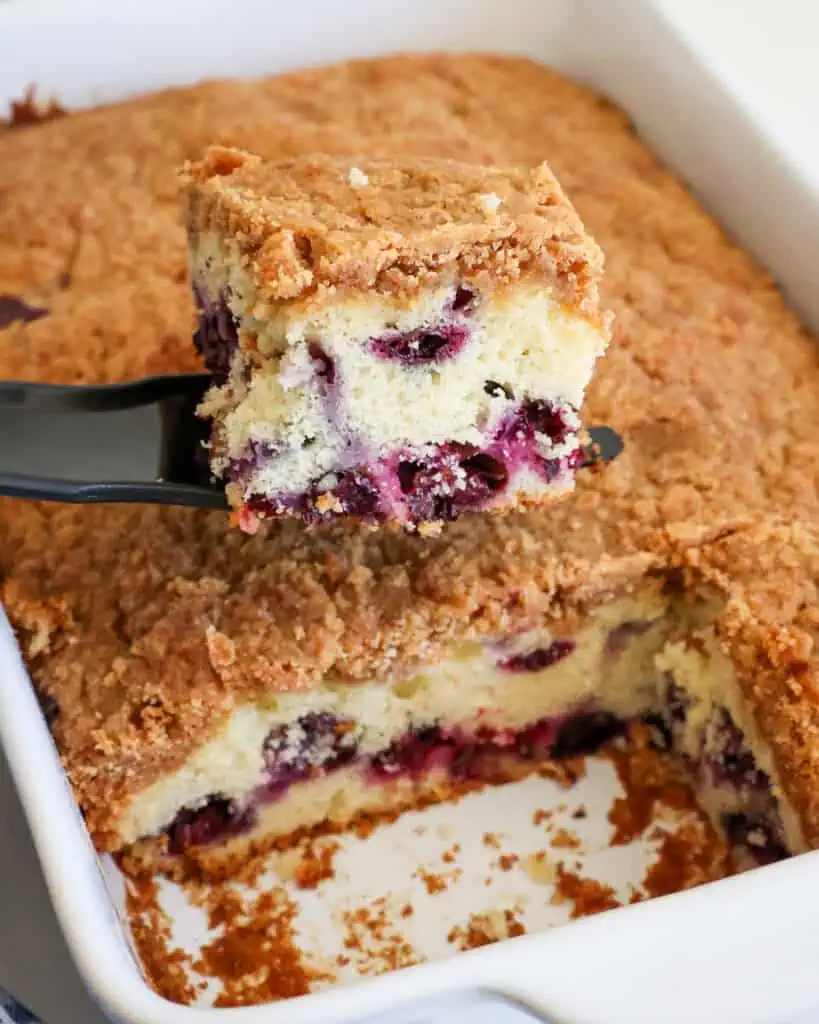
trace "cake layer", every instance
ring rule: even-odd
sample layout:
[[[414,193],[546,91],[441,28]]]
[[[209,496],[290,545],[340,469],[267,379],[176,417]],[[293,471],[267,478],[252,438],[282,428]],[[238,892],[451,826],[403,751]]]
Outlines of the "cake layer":
[[[578,410],[595,363],[608,342],[607,320],[596,308],[600,257],[545,166],[530,175],[432,160],[405,164],[368,162],[352,185],[349,162],[316,158],[270,165],[237,151],[211,150],[203,162],[189,169],[189,258],[199,321],[195,342],[215,380],[199,412],[212,420],[211,462],[244,529],[253,531],[259,518],[296,514],[311,522],[339,516],[427,525],[457,518],[461,513],[535,504],[568,491],[582,460]],[[341,233],[352,248],[337,258],[375,260],[366,289],[350,268],[330,286],[320,273],[328,248],[335,254]],[[310,287],[286,289],[285,249],[311,263]],[[572,251],[576,258],[572,268],[557,269]],[[416,261],[411,285],[406,265]]]

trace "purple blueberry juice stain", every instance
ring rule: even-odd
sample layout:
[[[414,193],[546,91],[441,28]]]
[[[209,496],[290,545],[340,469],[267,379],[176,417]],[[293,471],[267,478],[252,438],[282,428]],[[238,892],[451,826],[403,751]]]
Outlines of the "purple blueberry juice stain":
[[[201,289],[194,285],[194,296],[197,309],[198,326],[194,338],[194,345],[216,385],[223,385],[228,381],[233,358],[238,348],[238,331],[236,322],[223,295],[216,300],[212,299]]]
[[[333,487],[314,487],[303,493],[280,494],[273,496],[250,494],[245,501],[245,507],[262,518],[274,518],[297,513],[309,527],[328,522],[340,516],[353,517],[369,523],[380,522],[384,517],[380,493],[376,484],[368,474],[354,469],[335,474],[337,481]],[[333,503],[327,507],[323,506],[328,500]]]
[[[373,783],[384,783],[399,777],[417,778],[436,772],[455,780],[491,780],[498,755],[511,754],[527,760],[570,757],[594,753],[608,740],[624,731],[625,723],[604,711],[584,710],[565,716],[547,717],[516,731],[480,727],[475,731],[443,729],[435,724],[411,729],[374,756],[361,757],[351,721],[325,712],[310,712],[290,724],[277,726],[268,735],[262,748],[267,777],[253,792],[251,801],[242,804],[214,793],[198,808],[181,810],[166,830],[169,852],[179,855],[192,846],[204,845],[247,832],[256,824],[259,806],[280,800],[292,785],[356,763]]]
[[[339,480],[332,492],[335,499],[340,503],[342,515],[354,517],[369,522],[374,522],[382,518],[380,511],[380,498],[376,484],[367,474],[353,470],[339,474]],[[328,519],[327,513],[320,513],[313,500],[311,506],[317,521]]]
[[[334,360],[318,342],[313,341],[308,344],[308,352],[315,368],[316,375],[329,387],[333,386],[336,381],[336,369]]]
[[[602,711],[579,711],[567,716],[547,717],[517,731],[498,730],[482,727],[475,732],[443,730],[437,726],[430,726],[411,731],[369,760],[369,773],[374,781],[383,781],[402,776],[419,777],[431,771],[440,771],[457,780],[472,779],[478,780],[490,777],[493,760],[504,753],[512,753],[526,760],[570,757],[594,753],[606,742],[625,731],[626,723],[615,716]]]
[[[168,850],[173,854],[180,854],[192,846],[205,845],[239,835],[249,830],[256,823],[256,810],[252,806],[242,807],[237,802],[217,795],[211,795],[204,805],[196,809],[184,809],[178,813],[166,831],[168,839]]]
[[[499,660],[496,666],[500,670],[508,672],[534,672],[543,670],[556,664],[570,655],[576,648],[576,642],[570,638],[557,638],[547,648],[537,648],[529,652],[515,655]]]
[[[263,787],[276,791],[310,775],[317,771],[327,772],[339,768],[354,758],[356,751],[355,745],[349,738],[352,723],[326,712],[310,712],[290,724],[277,726],[268,735],[262,748],[268,777]]]
[[[451,311],[455,314],[467,315],[473,312],[477,301],[477,296],[473,290],[460,284],[456,289],[452,300],[450,306]]]
[[[387,333],[370,341],[371,352],[383,359],[395,361],[408,366],[418,366],[431,363],[439,363],[452,359],[466,344],[470,331],[461,324],[450,323],[428,328],[419,328],[406,332]]]
[[[741,847],[749,853],[760,866],[777,862],[788,858],[791,854],[780,835],[781,830],[778,824],[739,812],[726,812],[721,817],[721,825],[729,843],[734,846]]]
[[[563,444],[575,433],[569,413],[573,412],[572,407],[543,399],[525,401],[506,415],[488,449],[493,455],[506,464],[511,475],[523,467],[527,467],[535,471],[548,483],[553,483],[561,477],[572,473],[583,463],[583,452],[579,449],[556,458],[550,458],[541,454],[544,437],[553,445]],[[489,380],[493,390],[500,386]]]
[[[627,721],[611,713],[599,709],[570,715],[562,723],[551,751],[551,756],[559,759],[596,753],[606,743],[615,738],[624,735],[627,729]]]
[[[769,777],[758,766],[741,732],[726,709],[720,707],[716,713],[713,736],[718,745],[718,750],[706,757],[713,781],[718,784],[724,782],[740,789],[761,792],[770,792],[771,785]]]
[[[437,446],[433,454],[422,458],[399,460],[396,473],[406,506],[414,521],[453,521],[464,511],[479,509],[505,488],[508,482],[508,472],[505,464],[488,452],[483,452],[471,445],[450,443]]]
[[[526,400],[510,414],[499,432],[496,442],[508,451],[510,455],[529,456],[536,447],[538,435],[547,436],[553,445],[563,444],[572,432],[572,427],[564,411],[559,404],[544,399]]]
[[[8,294],[0,294],[0,329],[7,328],[16,322],[29,323],[50,315],[50,310],[46,307],[30,305],[20,297]]]
[[[229,477],[232,482],[242,483],[248,480],[254,473],[263,468],[265,464],[276,458],[280,453],[280,449],[275,442],[265,439],[253,438],[249,442],[242,456],[231,460],[229,470]]]

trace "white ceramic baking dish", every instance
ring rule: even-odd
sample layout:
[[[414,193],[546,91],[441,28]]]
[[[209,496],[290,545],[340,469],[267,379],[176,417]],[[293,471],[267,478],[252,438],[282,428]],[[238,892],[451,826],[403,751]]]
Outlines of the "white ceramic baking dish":
[[[819,325],[819,304],[809,255],[819,237],[819,191],[816,180],[712,52],[702,50],[670,0],[413,0],[314,0],[309,4],[278,5],[260,0],[120,0],[117,4],[80,0],[67,5],[38,0],[3,0],[0,4],[0,105],[19,95],[31,81],[72,107],[212,75],[259,74],[351,56],[411,49],[488,49],[529,54],[602,88],[627,108],[647,141],[692,184],[709,207],[774,271],[808,322]],[[11,633],[0,612],[0,736],[20,793],[59,919],[82,976],[111,1016],[127,1024],[263,1024],[332,1024],[376,1014],[421,998],[480,988],[507,994],[552,1018],[576,1024],[648,1024],[697,1021],[744,1024],[782,1019],[819,1003],[819,931],[811,895],[819,878],[819,853],[709,886],[336,990],[283,1003],[244,1009],[193,1009],[170,1004],[148,989],[134,960],[109,891],[41,716]]]

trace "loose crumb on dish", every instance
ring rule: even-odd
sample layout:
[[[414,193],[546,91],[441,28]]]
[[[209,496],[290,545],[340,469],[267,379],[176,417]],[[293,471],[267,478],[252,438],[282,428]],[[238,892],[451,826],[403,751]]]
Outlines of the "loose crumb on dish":
[[[423,883],[429,895],[434,895],[444,892],[448,889],[450,883],[460,878],[463,871],[459,868],[446,872],[432,872],[420,866],[413,875],[420,879]]]
[[[555,889],[551,902],[558,904],[570,902],[574,905],[569,916],[574,919],[595,914],[622,906],[612,887],[595,879],[584,877],[568,869],[563,864],[557,863]]]
[[[41,101],[37,98],[35,86],[31,85],[26,89],[22,100],[11,100],[9,108],[10,115],[8,121],[4,122],[0,119],[0,127],[17,128],[24,126],[38,124],[68,115],[67,110],[53,97],[46,101]]]
[[[695,812],[697,807],[693,792],[677,768],[672,764],[669,758],[650,746],[646,729],[638,724],[630,729],[630,743],[621,747],[611,746],[605,753],[613,765],[624,791],[623,796],[615,799],[607,816],[614,829],[610,845],[626,845],[642,835],[653,822],[660,809]]]
[[[546,850],[539,850],[522,859],[521,866],[524,872],[533,883],[540,885],[553,884],[557,876],[556,865],[549,860]]]
[[[343,944],[349,955],[349,960],[360,974],[373,975],[395,970],[418,963],[420,959],[410,943],[394,925],[396,915],[385,897],[379,897],[367,905],[343,912],[341,916],[345,932]]]
[[[662,838],[655,862],[648,869],[642,884],[646,895],[651,898],[687,889],[728,876],[734,872],[730,847],[715,831],[710,822],[701,813],[679,825],[674,832],[669,832]]]
[[[564,828],[559,828],[550,839],[550,845],[555,848],[578,849],[581,844],[578,837]]]
[[[335,840],[308,842],[302,852],[302,858],[294,874],[294,882],[299,889],[314,889],[324,880],[331,879],[335,876],[334,857],[341,847],[339,842]]]
[[[512,909],[494,910],[470,915],[465,926],[455,925],[447,935],[447,942],[456,946],[462,951],[477,948],[510,938],[525,934],[526,930]]]
[[[281,887],[273,887],[246,904],[230,885],[212,886],[206,902],[210,927],[220,926],[220,933],[201,948],[193,968],[201,976],[218,980],[221,989],[214,1002],[215,1007],[249,1006],[307,994],[315,982],[328,979],[326,975],[305,965],[298,946],[293,924],[298,909]]]
[[[188,972],[191,965],[191,959],[184,951],[173,945],[170,920],[159,902],[159,888],[156,879],[145,878],[127,881],[125,906],[133,941],[146,978],[153,989],[160,995],[173,1002],[189,1006],[196,997],[196,989],[190,980]]]

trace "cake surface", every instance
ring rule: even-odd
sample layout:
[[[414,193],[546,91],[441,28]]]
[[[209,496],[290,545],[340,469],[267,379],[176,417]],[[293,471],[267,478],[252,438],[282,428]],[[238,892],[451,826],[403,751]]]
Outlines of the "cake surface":
[[[187,216],[191,273],[198,317],[196,344],[215,380],[199,412],[212,420],[211,466],[226,482],[226,493],[244,531],[255,531],[261,518],[300,514],[309,524],[339,516],[395,521],[429,532],[464,513],[531,505],[568,492],[583,458],[578,411],[593,367],[608,341],[608,319],[599,309],[598,285],[603,258],[545,164],[527,173],[442,160],[352,160],[313,155],[272,163],[236,149],[210,147],[203,160],[186,168]]]
[[[732,242],[634,134],[623,114],[590,91],[534,63],[510,58],[465,55],[402,57],[356,62],[260,82],[211,82],[0,134],[0,292],[49,315],[15,319],[0,332],[1,376],[85,384],[195,368],[183,229],[172,184],[174,169],[218,138],[274,159],[321,151],[349,158],[439,156],[492,165],[537,166],[546,158],[607,256],[602,302],[615,313],[614,337],[587,394],[586,419],[613,426],[626,439],[626,450],[603,474],[580,476],[575,494],[547,510],[453,522],[440,537],[374,536],[348,523],[322,527],[308,537],[289,523],[265,523],[254,538],[229,528],[219,513],[145,507],[79,507],[0,501],[0,567],[5,602],[24,646],[72,783],[99,847],[116,846],[115,822],[131,792],[177,770],[193,748],[212,738],[239,700],[265,692],[307,690],[328,674],[348,682],[392,674],[436,657],[468,625],[486,636],[513,632],[539,617],[567,622],[657,564],[657,530],[697,537],[685,558],[696,558],[702,540],[739,515],[762,522],[785,509],[798,520],[815,521],[819,507],[819,378],[816,348],[765,272]],[[784,737],[779,772],[791,779],[790,799],[808,822],[816,778],[804,701],[778,698],[770,704],[770,735]],[[761,673],[755,686],[779,692],[781,675]],[[713,554],[714,571],[733,579],[735,554],[721,567]]]

